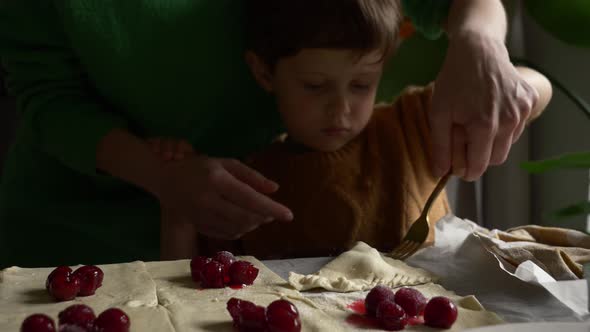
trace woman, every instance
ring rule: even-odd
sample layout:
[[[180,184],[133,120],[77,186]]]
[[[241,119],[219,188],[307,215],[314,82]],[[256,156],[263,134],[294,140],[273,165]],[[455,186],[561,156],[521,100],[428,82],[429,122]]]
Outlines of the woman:
[[[270,98],[257,89],[242,58],[241,2],[230,0],[180,2],[160,0],[105,2],[96,0],[72,1],[7,0],[0,4],[0,55],[8,75],[8,85],[18,102],[23,121],[5,167],[0,189],[0,265],[53,266],[58,264],[99,263],[158,259],[160,206],[193,221],[203,235],[222,239],[235,238],[267,222],[288,222],[293,218],[289,209],[267,198],[278,186],[233,158],[240,158],[268,143],[281,129]],[[431,123],[437,143],[436,172],[444,172],[452,166],[454,173],[475,180],[489,164],[502,162],[511,144],[517,138],[535,97],[510,64],[504,44],[505,16],[499,0],[407,0],[404,7],[423,32],[437,36],[443,26],[450,38],[448,55],[437,81],[438,88],[432,100],[437,105]],[[144,143],[143,138],[167,135],[188,140],[200,155],[180,163],[160,163]],[[473,70],[457,72],[455,62]]]

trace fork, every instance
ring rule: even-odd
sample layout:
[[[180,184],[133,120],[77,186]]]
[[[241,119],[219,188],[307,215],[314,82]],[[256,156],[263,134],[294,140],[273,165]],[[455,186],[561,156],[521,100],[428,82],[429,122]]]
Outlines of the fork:
[[[429,232],[429,222],[428,213],[433,203],[445,186],[452,172],[449,172],[440,179],[435,188],[429,197],[420,216],[415,220],[400,244],[395,249],[389,253],[384,255],[399,260],[404,260],[415,253],[427,239]]]

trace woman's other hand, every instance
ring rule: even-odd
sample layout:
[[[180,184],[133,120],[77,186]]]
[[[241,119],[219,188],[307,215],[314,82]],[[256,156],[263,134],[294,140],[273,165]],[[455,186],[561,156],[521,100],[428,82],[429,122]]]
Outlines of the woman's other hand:
[[[291,211],[273,200],[267,196],[278,189],[278,185],[237,160],[212,158],[201,155],[189,155],[182,162],[166,163],[162,166],[160,188],[157,193],[163,208],[173,211],[187,220],[195,224],[198,232],[214,238],[229,240],[236,239],[264,224],[274,221],[290,221],[293,217]]]

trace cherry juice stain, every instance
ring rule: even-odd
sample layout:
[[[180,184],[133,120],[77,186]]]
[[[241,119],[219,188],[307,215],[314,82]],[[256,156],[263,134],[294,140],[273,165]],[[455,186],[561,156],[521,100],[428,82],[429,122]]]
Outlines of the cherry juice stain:
[[[244,288],[244,285],[231,285],[230,288],[235,290],[239,290]]]
[[[379,322],[374,318],[370,317],[366,315],[366,309],[365,305],[364,300],[358,300],[347,306],[347,308],[352,310],[354,313],[349,315],[346,319],[347,323],[358,328],[365,329],[372,329],[379,328]]]
[[[377,319],[366,315],[366,309],[364,300],[361,299],[354,302],[346,307],[354,312],[354,314],[350,314],[346,319],[347,323],[361,329],[380,329],[380,325]],[[417,316],[408,318],[408,325],[412,326],[424,324],[424,319],[422,315]]]
[[[365,301],[362,299],[361,299],[354,302],[347,306],[348,309],[350,309],[357,314],[361,315],[365,315],[366,313]]]

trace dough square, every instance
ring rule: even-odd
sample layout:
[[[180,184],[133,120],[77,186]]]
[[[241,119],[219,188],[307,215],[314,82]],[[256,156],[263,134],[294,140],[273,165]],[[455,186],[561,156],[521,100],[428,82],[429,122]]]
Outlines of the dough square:
[[[140,261],[122,264],[98,265],[104,272],[103,285],[97,290],[95,295],[86,297],[78,297],[72,301],[60,302],[55,302],[44,287],[48,275],[55,268],[29,268],[11,267],[0,271],[0,320],[1,331],[18,331],[23,320],[30,315],[36,313],[43,313],[53,318],[57,322],[59,312],[74,304],[85,304],[92,308],[97,316],[103,311],[112,307],[118,307],[127,312],[134,326],[145,319],[141,314],[142,308],[147,308],[151,315],[149,321],[155,321],[155,317],[165,318],[165,313],[155,308],[158,304],[155,285],[144,263]],[[79,266],[75,266],[71,268],[74,270]],[[167,331],[164,327],[161,331]]]
[[[196,284],[192,280],[190,274],[190,260],[185,260],[147,263],[148,269],[152,276],[156,285],[159,304],[165,308],[169,313],[170,320],[176,331],[180,332],[199,331],[234,331],[232,319],[226,308],[227,301],[233,297],[244,300],[250,301],[260,306],[266,306],[276,300],[287,299],[295,304],[302,314],[301,318],[304,331],[326,331],[321,327],[334,319],[320,310],[314,304],[307,300],[297,291],[292,289],[289,284],[259,261],[253,257],[239,257],[239,259],[249,261],[259,269],[259,274],[254,284],[240,289],[234,289],[227,287],[220,289],[198,289]]]

